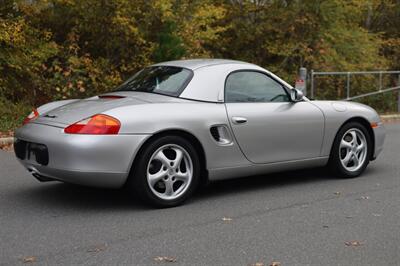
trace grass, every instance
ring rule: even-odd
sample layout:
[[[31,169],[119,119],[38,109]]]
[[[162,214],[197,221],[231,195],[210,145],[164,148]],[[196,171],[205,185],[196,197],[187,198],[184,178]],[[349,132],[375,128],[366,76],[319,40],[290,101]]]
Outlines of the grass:
[[[3,98],[0,98],[0,132],[12,131],[17,128],[21,126],[24,119],[32,110],[32,106],[26,103],[13,103]]]

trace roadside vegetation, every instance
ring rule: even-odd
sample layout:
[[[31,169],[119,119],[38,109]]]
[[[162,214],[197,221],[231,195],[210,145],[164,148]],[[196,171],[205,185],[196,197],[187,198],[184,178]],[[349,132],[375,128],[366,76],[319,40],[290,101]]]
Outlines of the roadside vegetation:
[[[288,0],[253,1],[247,0],[111,0],[0,0],[0,131],[12,129],[19,125],[24,116],[28,114],[31,108],[52,100],[71,98],[81,98],[110,90],[142,67],[155,62],[188,58],[228,58],[246,61],[261,65],[293,83],[300,66],[321,71],[339,71],[393,69],[400,69],[400,2],[395,0],[312,0],[308,1]],[[329,79],[319,81],[318,87],[322,98],[342,98],[345,82]],[[395,111],[397,93],[390,93],[375,100],[365,100],[382,112]],[[354,84],[352,93],[369,91],[377,87],[372,79]],[[388,79],[388,84],[395,83],[395,79]]]

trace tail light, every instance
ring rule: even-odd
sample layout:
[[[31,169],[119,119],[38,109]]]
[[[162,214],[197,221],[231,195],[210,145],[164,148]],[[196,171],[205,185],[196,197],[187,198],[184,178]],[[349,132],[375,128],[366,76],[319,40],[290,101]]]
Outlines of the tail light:
[[[32,121],[38,117],[39,115],[38,111],[36,111],[38,110],[34,108],[30,114],[23,120],[23,125],[24,125]]]
[[[98,134],[107,135],[118,134],[120,127],[120,123],[117,119],[110,116],[101,114],[97,114],[89,118],[82,120],[71,125],[65,128],[63,132],[70,134]]]

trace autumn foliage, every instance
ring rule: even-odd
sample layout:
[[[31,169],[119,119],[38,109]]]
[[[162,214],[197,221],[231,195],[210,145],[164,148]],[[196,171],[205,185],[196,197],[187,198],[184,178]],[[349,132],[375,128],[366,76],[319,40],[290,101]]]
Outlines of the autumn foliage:
[[[187,58],[229,58],[256,63],[292,82],[300,66],[321,71],[338,71],[392,69],[400,69],[400,4],[394,0],[312,0],[308,1],[284,0],[118,0],[0,0],[0,103],[36,105],[56,99],[84,97],[111,90],[119,83],[142,67],[155,62]],[[337,95],[334,87],[328,88],[333,95]]]

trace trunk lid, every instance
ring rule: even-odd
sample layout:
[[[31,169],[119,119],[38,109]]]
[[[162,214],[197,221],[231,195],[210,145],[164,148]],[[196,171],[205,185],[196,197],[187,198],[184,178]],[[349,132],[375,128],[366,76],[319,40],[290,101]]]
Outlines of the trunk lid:
[[[138,92],[116,92],[112,93],[109,93],[77,101],[64,105],[48,111],[42,114],[31,123],[45,124],[60,127],[65,127],[79,121],[114,108],[125,106],[137,105],[164,102],[180,102],[178,101],[186,102],[186,100],[162,95]],[[100,97],[105,96],[107,97]]]

